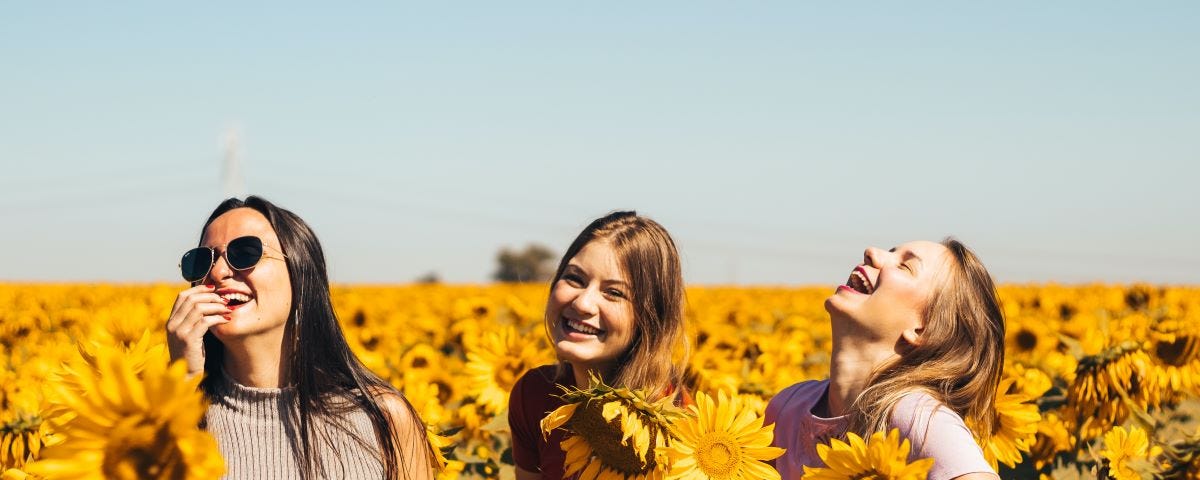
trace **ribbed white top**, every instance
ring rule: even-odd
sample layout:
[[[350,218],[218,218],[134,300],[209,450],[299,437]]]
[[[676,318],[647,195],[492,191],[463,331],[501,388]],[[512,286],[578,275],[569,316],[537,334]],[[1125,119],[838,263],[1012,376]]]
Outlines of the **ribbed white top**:
[[[215,437],[227,468],[226,480],[288,480],[301,478],[299,458],[300,440],[294,388],[256,388],[243,386],[224,375],[218,389],[220,393],[213,401],[206,413],[206,427]],[[368,416],[360,408],[351,407],[342,414],[333,422],[317,422],[318,439],[316,451],[321,461],[320,477],[334,479],[381,479],[385,475],[378,440]]]

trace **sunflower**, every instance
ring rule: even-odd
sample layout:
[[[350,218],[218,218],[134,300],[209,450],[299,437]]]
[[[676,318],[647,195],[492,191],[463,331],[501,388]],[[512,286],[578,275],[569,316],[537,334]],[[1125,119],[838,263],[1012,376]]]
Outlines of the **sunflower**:
[[[658,448],[668,445],[670,433],[670,423],[682,416],[682,412],[671,404],[670,396],[651,403],[642,391],[610,387],[593,375],[588,389],[565,388],[561,398],[567,403],[549,413],[541,422],[542,435],[547,436],[555,429],[563,427],[571,434],[560,445],[565,454],[564,474],[568,477],[577,473],[585,480],[630,479],[643,480],[664,478],[666,470],[666,459]]]
[[[543,342],[521,338],[511,325],[499,331],[487,332],[474,348],[468,348],[467,357],[466,374],[471,383],[470,394],[477,398],[477,403],[483,405],[488,412],[494,414],[506,408],[509,393],[519,378],[530,369],[548,363],[550,359]]]
[[[0,425],[0,469],[11,467],[21,467],[31,460],[37,459],[43,447],[50,447],[61,442],[61,436],[53,434],[48,423],[40,414],[31,414],[21,411]]]
[[[444,468],[448,465],[448,460],[445,455],[445,451],[454,447],[454,441],[448,436],[442,436],[435,427],[426,424],[425,428],[427,437],[439,468]]]
[[[45,450],[43,459],[28,466],[28,473],[54,478],[109,479],[161,478],[180,479],[213,478],[224,474],[224,464],[214,439],[197,427],[207,408],[202,393],[196,388],[202,377],[186,379],[186,365],[182,362],[171,363],[146,362],[139,378],[134,366],[138,359],[129,359],[122,348],[99,348],[92,352],[95,368],[69,371],[64,375],[75,377],[54,386],[54,401],[66,411],[55,420],[65,438],[64,443]]]
[[[1054,459],[1058,454],[1071,451],[1073,443],[1072,438],[1065,425],[1058,415],[1052,412],[1046,412],[1037,425],[1038,432],[1035,440],[1030,449],[1030,456],[1033,460],[1035,468],[1040,470],[1045,466],[1053,463]]]
[[[779,475],[774,469],[762,462],[776,458],[784,453],[783,449],[771,446],[774,425],[763,426],[763,419],[751,408],[736,397],[729,397],[721,390],[716,400],[703,393],[697,393],[696,404],[689,408],[692,415],[674,424],[672,429],[675,438],[670,445],[662,449],[670,461],[669,478],[690,480],[709,479],[719,480],[749,478],[764,479],[778,479]]]
[[[1104,350],[1097,354],[1082,358],[1077,369],[1076,377],[1067,390],[1064,418],[1079,427],[1083,439],[1098,436],[1111,426],[1123,423],[1135,409],[1143,411],[1152,405],[1145,391],[1147,377],[1151,372],[1151,360],[1138,342],[1129,340]]]
[[[1041,419],[1037,405],[1031,402],[1036,396],[1022,391],[1015,386],[1017,379],[1010,378],[1002,381],[995,402],[995,415],[992,435],[988,438],[977,438],[977,442],[982,446],[984,456],[994,470],[998,468],[998,462],[1014,468],[1022,459],[1022,452],[1029,453],[1038,433],[1038,423]]]
[[[1147,350],[1150,354],[1154,366],[1148,376],[1147,389],[1156,397],[1161,397],[1164,401],[1173,402],[1192,392],[1200,379],[1200,333],[1192,322],[1164,321],[1152,328]]]
[[[1043,395],[1053,387],[1053,381],[1048,373],[1036,367],[1030,367],[1020,364],[1011,364],[1005,368],[1003,373],[1005,377],[1013,380],[1012,390],[1022,392],[1031,399],[1039,397]],[[997,391],[1005,391],[1002,389]]]
[[[827,466],[827,468],[807,467],[802,479],[809,480],[843,480],[873,478],[884,478],[894,480],[924,480],[935,461],[931,458],[921,459],[911,463],[907,461],[911,446],[908,439],[901,440],[899,429],[893,429],[888,432],[875,432],[867,442],[854,433],[847,433],[849,444],[833,438],[831,445],[818,444],[817,453]]]
[[[1153,474],[1151,470],[1153,465],[1146,460],[1159,454],[1159,449],[1151,447],[1146,431],[1136,427],[1127,430],[1123,427],[1119,426],[1104,434],[1104,448],[1099,455],[1106,461],[1109,476],[1117,480],[1137,480]]]

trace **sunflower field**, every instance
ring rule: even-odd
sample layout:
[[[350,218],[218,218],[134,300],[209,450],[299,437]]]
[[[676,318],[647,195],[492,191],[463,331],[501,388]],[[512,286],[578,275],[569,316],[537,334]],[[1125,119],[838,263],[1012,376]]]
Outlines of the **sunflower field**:
[[[1007,322],[1006,375],[997,399],[994,436],[976,439],[1004,478],[1200,478],[1200,288],[1139,285],[1009,285],[999,288]],[[181,285],[46,285],[0,284],[0,478],[216,478],[225,470],[213,438],[197,427],[205,409],[204,400],[178,364],[168,365],[163,325]],[[421,415],[445,462],[440,478],[511,478],[513,473],[506,412],[509,389],[526,370],[554,362],[542,322],[546,285],[479,285],[335,286],[333,302],[351,345],[365,364],[405,393]],[[761,424],[763,408],[774,393],[798,381],[827,377],[831,330],[822,304],[832,288],[747,288],[693,287],[689,289],[687,313],[692,342],[688,381],[697,401],[690,412],[665,412],[632,394],[603,386],[567,393],[582,399],[591,394],[620,401],[594,408],[585,400],[547,417],[543,427],[567,424],[570,415],[588,411],[624,430],[620,438],[645,465],[659,452],[675,466],[661,478],[721,478],[720,468],[754,478],[762,460],[779,454],[767,448],[772,428]],[[869,471],[911,472],[895,478],[920,478],[921,462],[905,464],[908,443],[881,433],[866,440],[854,436],[821,448],[822,455],[837,456],[839,469],[822,469],[812,478],[851,478]],[[702,438],[714,423],[736,425],[741,434],[724,436],[751,456],[740,464],[719,464]],[[682,439],[665,447],[643,432],[647,425],[661,425]],[[648,423],[628,420],[636,409]],[[580,466],[586,478],[600,467]]]

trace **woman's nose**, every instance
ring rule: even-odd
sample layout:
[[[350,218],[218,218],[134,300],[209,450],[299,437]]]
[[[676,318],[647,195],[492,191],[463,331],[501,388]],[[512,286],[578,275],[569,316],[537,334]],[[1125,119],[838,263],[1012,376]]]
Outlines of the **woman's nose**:
[[[219,283],[220,280],[232,276],[233,271],[228,264],[223,253],[218,252],[214,262],[209,272],[209,279],[214,283]]]
[[[586,317],[591,317],[597,315],[597,303],[595,297],[596,291],[590,288],[587,288],[580,292],[571,303],[573,309],[574,309]]]
[[[888,265],[896,259],[896,253],[874,247],[868,247],[864,253],[864,264],[880,270],[884,265]]]
[[[877,266],[877,263],[881,250],[877,248],[873,247],[869,247],[864,250],[863,262],[865,265],[872,266]]]

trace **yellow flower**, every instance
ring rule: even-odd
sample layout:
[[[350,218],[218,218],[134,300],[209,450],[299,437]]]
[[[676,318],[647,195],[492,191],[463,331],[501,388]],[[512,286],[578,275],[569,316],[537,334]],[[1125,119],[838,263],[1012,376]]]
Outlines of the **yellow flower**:
[[[518,379],[527,371],[550,361],[547,348],[542,347],[544,342],[521,338],[511,325],[497,332],[489,332],[481,340],[475,348],[470,348],[467,353],[468,363],[466,367],[466,373],[472,386],[470,392],[477,397],[476,402],[484,406],[489,413],[497,413],[506,408],[509,394]]]
[[[1067,390],[1064,418],[1076,426],[1085,438],[1098,436],[1111,426],[1123,423],[1132,413],[1130,406],[1143,410],[1152,405],[1145,390],[1148,376],[1151,372],[1151,359],[1136,341],[1126,341],[1081,359],[1077,370],[1076,377]]]
[[[934,462],[932,458],[921,459],[911,463],[906,462],[911,447],[908,439],[900,440],[899,429],[893,429],[886,434],[879,432],[874,433],[867,442],[854,433],[848,433],[849,444],[833,438],[831,445],[817,445],[818,454],[828,467],[822,468],[807,468],[802,478],[806,480],[841,480],[862,479],[921,480],[925,479]]]
[[[1147,349],[1152,358],[1154,367],[1149,374],[1147,389],[1154,397],[1173,402],[1186,394],[1194,394],[1194,389],[1200,379],[1200,335],[1197,331],[1197,326],[1190,322],[1162,321],[1151,331]]]
[[[34,479],[35,477],[31,476],[26,472],[20,469],[16,468],[8,468],[10,469],[3,470],[0,474],[0,480],[19,480]]]
[[[668,442],[670,421],[681,416],[681,412],[670,404],[670,396],[650,403],[643,392],[607,386],[593,375],[589,389],[567,389],[562,397],[567,404],[549,413],[541,422],[542,435],[548,436],[554,429],[562,427],[571,433],[559,446],[565,452],[564,475],[569,476],[579,473],[581,479],[616,480],[646,480],[663,478],[666,468],[666,460],[658,449]]]
[[[426,434],[431,447],[433,451],[438,465],[443,468],[447,467],[448,461],[444,452],[454,446],[454,442],[450,437],[440,435],[436,428],[426,425]]]
[[[61,442],[61,436],[55,435],[50,431],[49,424],[41,415],[20,412],[12,418],[0,425],[0,469],[12,467],[22,467],[27,461],[37,459],[43,447],[49,447]]]
[[[993,469],[998,469],[997,463],[1003,463],[1010,467],[1015,467],[1022,459],[1022,452],[1028,453],[1036,438],[1041,417],[1036,404],[1030,403],[1033,397],[1019,390],[1014,394],[1016,380],[1011,378],[1002,381],[995,403],[995,415],[994,430],[990,438],[977,439],[983,450],[984,456]]]
[[[76,377],[57,386],[55,401],[66,410],[59,420],[65,441],[61,444],[45,450],[43,459],[30,465],[26,470],[30,473],[53,478],[94,479],[208,479],[223,475],[225,467],[214,438],[197,427],[207,408],[202,395],[197,388],[200,378],[186,379],[186,367],[181,361],[170,365],[153,362],[146,363],[139,377],[133,366],[139,359],[129,359],[122,348],[99,348],[92,352],[95,369],[86,369],[66,374]]]
[[[1056,413],[1046,412],[1037,425],[1038,431],[1035,441],[1030,450],[1030,455],[1034,462],[1035,468],[1039,470],[1052,463],[1054,458],[1060,453],[1070,451],[1072,447],[1072,438],[1065,425]]]
[[[774,425],[762,426],[763,419],[757,416],[753,409],[734,398],[730,398],[722,390],[714,403],[713,398],[703,393],[698,393],[695,405],[689,408],[692,415],[672,426],[675,436],[670,445],[662,448],[670,462],[669,478],[692,480],[710,479],[719,480],[748,478],[763,479],[778,479],[779,475],[774,469],[762,462],[776,458],[784,453],[783,449],[771,446]]]
[[[1123,427],[1117,426],[1103,436],[1105,448],[1099,453],[1108,463],[1108,472],[1111,477],[1117,480],[1138,480],[1144,477],[1141,471],[1146,467],[1134,468],[1136,463],[1140,460],[1145,460],[1157,453],[1157,449],[1151,449],[1146,431],[1137,427],[1127,430]]]

